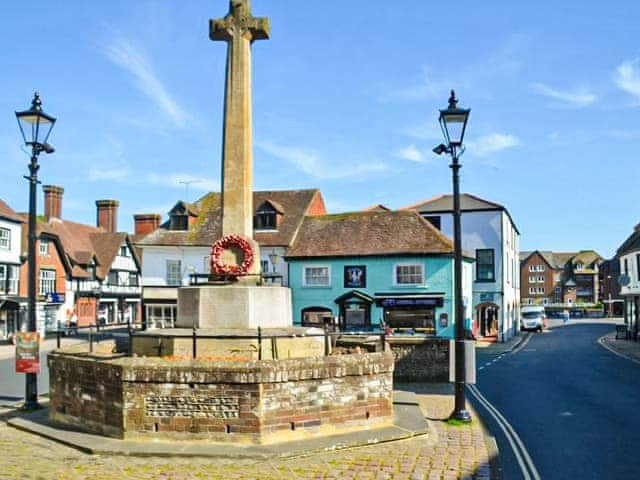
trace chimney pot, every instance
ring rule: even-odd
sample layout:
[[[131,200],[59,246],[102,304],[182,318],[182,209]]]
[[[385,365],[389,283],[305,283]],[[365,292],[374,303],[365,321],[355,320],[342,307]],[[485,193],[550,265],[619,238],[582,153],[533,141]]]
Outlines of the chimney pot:
[[[43,185],[44,199],[44,213],[46,221],[49,222],[51,218],[61,218],[62,210],[62,200],[64,191],[63,187],[51,185]]]
[[[146,235],[153,232],[159,228],[160,224],[161,214],[134,214],[135,235]]]
[[[117,218],[119,203],[119,201],[110,199],[106,200],[96,200],[97,214],[97,226],[103,228],[108,232],[112,233],[117,231]]]

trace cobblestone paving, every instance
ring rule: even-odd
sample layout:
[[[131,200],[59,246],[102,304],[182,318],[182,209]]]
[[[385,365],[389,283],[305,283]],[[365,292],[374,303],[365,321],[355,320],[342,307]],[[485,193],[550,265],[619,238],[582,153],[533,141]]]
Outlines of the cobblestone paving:
[[[432,421],[438,436],[437,441],[423,437],[377,445],[295,458],[259,461],[229,459],[132,457],[89,455],[43,438],[8,427],[6,421],[18,412],[0,407],[0,449],[4,452],[0,459],[0,479],[141,479],[169,480],[174,479],[335,479],[372,480],[395,479],[417,480],[470,479],[488,480],[491,476],[488,453],[483,430],[477,421],[470,426],[453,426],[438,420]],[[435,418],[448,408],[442,405],[444,397],[420,395],[421,404],[431,405],[431,411],[424,410],[428,417]]]

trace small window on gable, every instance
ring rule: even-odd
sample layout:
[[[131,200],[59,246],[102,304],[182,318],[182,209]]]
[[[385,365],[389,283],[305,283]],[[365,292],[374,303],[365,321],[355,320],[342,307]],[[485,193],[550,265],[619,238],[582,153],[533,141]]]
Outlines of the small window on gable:
[[[264,202],[257,210],[254,219],[254,228],[257,230],[277,230],[277,212],[275,208],[268,202]]]
[[[441,231],[441,217],[439,216],[425,216],[424,218],[433,226],[437,229]]]
[[[126,244],[124,244],[120,246],[119,256],[126,257],[128,257],[129,256],[129,252],[127,247]]]

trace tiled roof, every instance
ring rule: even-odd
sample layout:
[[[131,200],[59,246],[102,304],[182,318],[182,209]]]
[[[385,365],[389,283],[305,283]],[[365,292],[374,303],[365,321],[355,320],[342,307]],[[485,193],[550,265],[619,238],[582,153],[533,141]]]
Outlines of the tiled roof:
[[[187,231],[174,231],[167,229],[168,223],[163,224],[161,228],[147,235],[136,243],[140,246],[209,246],[221,237],[221,217],[220,192],[211,192],[198,200],[195,205],[199,215],[194,225]],[[298,228],[315,197],[321,195],[318,189],[307,189],[305,190],[259,191],[253,192],[253,205],[255,209],[267,200],[283,213],[281,222],[276,231],[254,232],[254,238],[261,246],[287,246],[291,244]]]
[[[53,236],[61,246],[66,264],[70,265],[72,278],[88,278],[87,265],[95,255],[97,261],[96,272],[97,278],[104,279],[108,274],[111,266],[120,246],[129,235],[125,233],[113,233],[107,232],[102,228],[60,219],[54,218],[49,222],[37,221],[37,235],[46,234]],[[22,242],[23,253],[27,250],[27,229],[23,229]],[[139,254],[133,249],[135,262],[139,264]],[[28,222],[28,217],[24,215],[23,220]]]
[[[7,203],[0,199],[0,217],[7,220],[17,222],[23,222],[23,218],[16,213]]]
[[[400,254],[453,254],[453,242],[414,211],[370,211],[331,215],[325,215],[305,218],[295,242],[286,255],[290,258],[301,257],[358,256]]]

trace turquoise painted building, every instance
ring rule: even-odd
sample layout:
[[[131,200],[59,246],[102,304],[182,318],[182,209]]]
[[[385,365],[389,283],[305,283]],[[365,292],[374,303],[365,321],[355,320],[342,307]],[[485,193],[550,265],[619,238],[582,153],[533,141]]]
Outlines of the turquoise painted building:
[[[289,269],[289,285],[292,290],[294,325],[321,326],[325,323],[334,322],[343,330],[362,330],[377,329],[385,325],[397,331],[412,330],[438,336],[454,338],[453,282],[454,262],[452,241],[414,211],[387,211],[381,210],[305,218],[294,243],[287,254]],[[471,318],[472,267],[473,259],[466,255],[463,260],[463,295],[465,302],[465,318]]]

